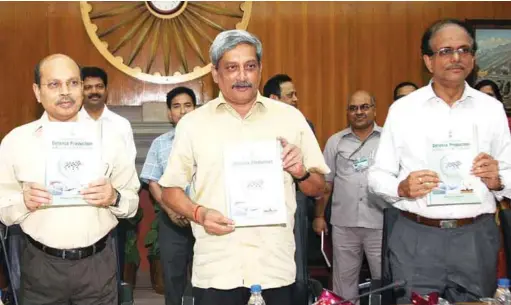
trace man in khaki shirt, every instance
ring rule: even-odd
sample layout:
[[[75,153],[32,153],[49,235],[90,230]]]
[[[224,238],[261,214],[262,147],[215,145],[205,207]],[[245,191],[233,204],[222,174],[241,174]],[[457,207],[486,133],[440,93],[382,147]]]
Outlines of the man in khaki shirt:
[[[78,113],[82,103],[82,84],[79,67],[72,59],[64,55],[56,54],[43,59],[36,67],[33,88],[36,97],[46,111],[40,119],[14,129],[3,139],[0,148],[0,220],[7,225],[19,224],[26,235],[28,242],[22,257],[21,270],[21,300],[24,305],[41,304],[117,304],[116,259],[108,237],[110,230],[116,226],[118,217],[131,217],[137,211],[139,183],[133,161],[123,148],[122,138],[103,128],[102,141],[102,157],[105,169],[105,176],[90,183],[88,188],[81,191],[85,200],[91,206],[51,207],[52,197],[45,187],[45,149],[43,139],[46,123],[50,121],[70,122],[82,120]]]
[[[219,97],[184,117],[177,126],[174,145],[165,173],[159,182],[164,188],[162,201],[172,209],[193,221],[192,227],[196,240],[194,251],[192,280],[196,305],[235,305],[246,304],[250,295],[248,287],[255,284],[261,284],[266,305],[291,305],[291,286],[295,280],[296,267],[294,260],[295,247],[293,234],[294,214],[296,209],[295,182],[306,195],[320,196],[325,186],[324,175],[329,172],[316,139],[302,114],[294,107],[261,96],[257,89],[260,84],[262,47],[260,41],[248,32],[237,30],[221,32],[210,47],[210,55],[213,66],[213,77],[221,92]],[[281,140],[287,223],[282,226],[234,227],[233,221],[227,218],[227,204],[224,180],[223,149],[225,145],[250,140],[277,139]],[[190,198],[185,194],[184,189],[191,182]]]

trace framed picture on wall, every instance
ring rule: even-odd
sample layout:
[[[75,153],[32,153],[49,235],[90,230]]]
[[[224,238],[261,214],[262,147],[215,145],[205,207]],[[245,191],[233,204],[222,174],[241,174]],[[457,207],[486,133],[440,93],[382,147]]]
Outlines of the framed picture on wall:
[[[468,19],[467,22],[474,28],[478,49],[476,53],[476,66],[475,83],[484,79],[490,79],[497,83],[502,94],[506,110],[507,111],[511,110],[511,20],[472,19]]]

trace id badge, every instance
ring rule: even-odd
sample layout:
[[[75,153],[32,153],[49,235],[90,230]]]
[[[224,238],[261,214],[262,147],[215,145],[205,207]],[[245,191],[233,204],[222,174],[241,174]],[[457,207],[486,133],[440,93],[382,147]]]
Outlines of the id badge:
[[[369,160],[367,157],[363,157],[356,160],[355,161],[353,165],[354,169],[358,172],[362,171],[368,168],[369,164]]]

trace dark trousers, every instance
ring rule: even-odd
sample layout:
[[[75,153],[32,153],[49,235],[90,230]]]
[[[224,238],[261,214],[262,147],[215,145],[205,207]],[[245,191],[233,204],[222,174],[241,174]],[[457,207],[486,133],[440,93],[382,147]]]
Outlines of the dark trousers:
[[[99,253],[80,260],[68,260],[46,254],[28,242],[22,254],[21,275],[21,291],[20,300],[22,305],[117,305],[118,297],[116,276],[117,268],[117,259],[109,240],[107,246]]]
[[[294,233],[296,250],[295,252],[296,274],[296,281],[293,285],[293,305],[308,305],[308,272],[307,263],[308,229],[308,203],[311,199],[298,190],[296,196],[297,206],[295,214]]]
[[[222,290],[210,288],[206,289],[197,288],[193,287],[193,294],[195,301],[194,305],[246,305],[250,297],[250,289],[242,287],[229,290]],[[295,305],[292,302],[292,285],[283,287],[265,290],[263,287],[262,295],[266,305]]]
[[[420,224],[399,215],[389,239],[389,259],[393,281],[406,280],[406,288],[396,291],[397,303],[401,304],[410,303],[411,292],[426,294],[433,292],[438,292],[451,303],[479,301],[473,294],[489,297],[495,292],[496,286],[497,257],[500,243],[500,235],[494,219],[494,215],[483,215],[472,224],[452,229],[443,229]]]
[[[160,258],[163,269],[165,297],[165,301],[166,305],[181,305],[181,301],[187,285],[191,285],[188,275],[189,266],[191,265],[193,254],[193,246],[195,241],[190,227],[183,228],[176,225],[172,222],[164,211],[160,211],[159,216],[159,232],[158,237],[160,248]]]

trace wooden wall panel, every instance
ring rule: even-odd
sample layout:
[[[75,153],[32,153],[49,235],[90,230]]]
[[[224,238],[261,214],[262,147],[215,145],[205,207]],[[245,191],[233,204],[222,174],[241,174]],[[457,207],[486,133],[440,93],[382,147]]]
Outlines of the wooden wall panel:
[[[377,99],[377,122],[383,125],[392,97],[392,89],[399,81],[410,80],[422,85],[428,81],[428,76],[423,67],[419,48],[421,36],[426,26],[437,19],[446,17],[480,19],[511,19],[511,2],[259,2],[255,1],[253,7],[249,29],[263,41],[263,82],[275,73],[288,73],[295,81],[300,99],[299,106],[303,113],[315,123],[320,144],[324,144],[329,136],[346,126],[346,102],[349,94],[358,89],[370,90]],[[105,68],[110,78],[110,104],[139,105],[145,101],[164,100],[165,94],[172,86],[155,85],[135,80],[112,67],[93,46],[85,31],[81,20],[78,2],[1,2],[0,7],[0,66],[3,72],[0,78],[2,97],[0,101],[0,137],[16,126],[34,119],[41,113],[31,89],[33,65],[46,55],[57,52],[66,53],[83,65],[97,65]],[[205,90],[205,99],[209,100],[217,91],[208,75],[203,81],[196,81],[186,84],[198,91]]]

